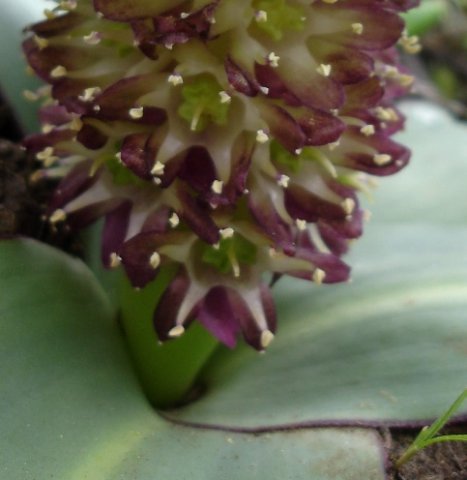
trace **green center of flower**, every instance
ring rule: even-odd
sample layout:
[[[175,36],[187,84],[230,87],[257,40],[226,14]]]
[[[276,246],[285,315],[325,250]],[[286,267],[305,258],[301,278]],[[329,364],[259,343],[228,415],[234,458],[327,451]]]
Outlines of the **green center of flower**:
[[[211,122],[220,125],[226,125],[229,107],[229,103],[223,100],[222,89],[218,82],[213,77],[204,75],[196,78],[182,88],[182,95],[183,99],[178,110],[178,114],[189,123],[192,131],[199,132],[203,131]]]
[[[206,245],[202,251],[201,258],[203,262],[213,267],[220,272],[224,274],[228,274],[232,273],[236,277],[240,276],[240,271],[241,265],[251,265],[256,262],[257,254],[257,247],[242,236],[238,234],[234,234],[227,238],[223,238],[217,246]]]
[[[284,0],[258,0],[253,2],[253,6],[256,11],[256,19],[258,27],[270,35],[273,39],[277,41],[281,40],[285,30],[301,31],[304,26],[306,18],[302,9],[296,6],[291,6]]]
[[[141,179],[135,175],[125,166],[121,162],[115,155],[109,155],[105,157],[105,164],[112,177],[114,184],[120,186],[145,186],[145,182]]]
[[[277,164],[287,168],[290,172],[296,173],[299,171],[300,163],[300,157],[292,154],[283,147],[280,143],[275,140],[273,140],[270,145],[270,149],[271,159]]]

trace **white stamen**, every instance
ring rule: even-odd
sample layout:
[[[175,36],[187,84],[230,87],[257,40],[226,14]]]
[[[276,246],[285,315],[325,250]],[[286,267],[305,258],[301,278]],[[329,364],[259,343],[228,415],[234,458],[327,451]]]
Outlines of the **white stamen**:
[[[179,217],[176,213],[174,211],[169,219],[169,223],[172,228],[176,228],[179,225],[180,221]]]
[[[41,50],[45,48],[49,45],[49,41],[47,39],[37,36],[39,35],[34,35],[33,39],[36,44]]]
[[[347,215],[351,215],[353,212],[356,206],[356,205],[355,201],[351,198],[346,198],[341,204],[342,207],[344,211]]]
[[[290,177],[286,175],[282,174],[279,178],[277,182],[277,184],[283,188],[288,188],[289,183],[290,181]]]
[[[279,66],[279,62],[280,58],[279,56],[274,53],[276,52],[271,52],[267,55],[267,59],[271,67],[276,68]]]
[[[307,223],[306,220],[300,219],[296,219],[295,221],[297,228],[301,231],[305,231],[307,227]]]
[[[185,12],[181,12],[180,14],[180,18],[183,19],[185,19],[189,17],[190,15],[190,13]]]
[[[178,74],[174,73],[174,74],[169,75],[168,79],[168,83],[173,84],[171,85],[176,86],[180,85],[184,83],[183,78],[180,74]]]
[[[140,119],[143,117],[144,113],[144,107],[134,107],[136,108],[131,108],[128,113],[131,118],[137,120],[135,119]]]
[[[231,103],[231,95],[230,95],[225,91],[220,91],[219,94],[220,102],[223,104],[227,104]]]
[[[54,224],[65,221],[67,216],[65,211],[61,209],[56,209],[49,218],[49,222],[53,224]]]
[[[151,170],[151,174],[155,176],[159,176],[164,174],[165,166],[164,164],[159,161],[157,161],[154,165]]]
[[[50,71],[50,76],[53,78],[60,78],[66,76],[67,72],[67,70],[64,66],[60,65],[58,65]]]
[[[22,92],[25,99],[26,99],[29,101],[36,101],[41,97],[35,92],[27,89]]]
[[[59,6],[60,6],[61,9],[70,11],[76,9],[77,7],[77,1],[73,0],[68,0],[64,1],[61,1]]]
[[[398,121],[399,117],[396,111],[392,108],[376,107],[375,109],[375,113],[378,119],[382,121]]]
[[[391,155],[387,154],[376,154],[373,156],[373,160],[375,164],[379,166],[383,166],[391,162],[393,160],[392,159]]]
[[[86,44],[91,45],[96,45],[100,43],[101,41],[101,37],[98,31],[92,31],[87,35],[83,36],[83,39]]]
[[[363,33],[364,29],[364,27],[362,23],[352,23],[351,26],[353,33],[360,35]]]
[[[255,20],[259,23],[263,23],[268,21],[268,15],[266,11],[262,10],[259,10],[255,12]]]
[[[399,42],[405,51],[410,54],[415,54],[420,52],[422,48],[419,42],[419,40],[418,36],[408,36],[406,32],[404,32],[404,33],[400,39]]]
[[[295,154],[296,155],[302,155],[300,154],[304,151],[303,150],[302,148],[297,148],[297,150],[296,148],[294,152]]]
[[[256,137],[256,141],[261,144],[267,143],[269,140],[269,135],[262,129],[261,129],[257,131]]]
[[[171,338],[177,338],[181,336],[185,332],[185,328],[181,325],[178,325],[174,327],[168,332],[168,336]]]
[[[54,128],[54,125],[46,123],[47,124],[42,125],[41,130],[42,133],[47,134],[51,132]]]
[[[219,232],[222,238],[225,239],[231,238],[233,237],[235,232],[233,228],[229,227],[222,229]]]
[[[45,9],[44,8],[43,13],[48,20],[50,20],[56,18],[56,13],[49,9]]]
[[[259,86],[260,90],[264,95],[268,95],[269,93],[269,88],[264,86]]]
[[[75,131],[79,131],[82,129],[83,125],[83,123],[79,117],[74,117],[68,125],[71,130]]]
[[[313,272],[312,279],[317,285],[321,285],[323,282],[326,276],[326,272],[319,268],[318,268]]]
[[[270,330],[264,330],[261,334],[260,343],[262,348],[265,349],[269,346],[274,339],[275,336],[274,335]]]
[[[211,190],[215,193],[220,195],[222,193],[224,184],[223,181],[219,180],[214,180],[211,185]]]
[[[277,256],[278,255],[278,251],[275,248],[271,247],[268,251],[269,257],[273,258]]]
[[[325,77],[329,77],[331,73],[332,69],[332,66],[329,64],[321,64],[316,68],[317,73]]]
[[[371,136],[375,134],[375,129],[374,125],[369,124],[360,128],[360,132],[364,135],[367,136]]]
[[[37,153],[36,156],[37,160],[41,161],[47,167],[51,166],[59,157],[55,156],[54,155],[54,151],[53,147],[48,146],[50,147],[47,147],[43,150]]]
[[[149,262],[150,266],[154,269],[156,269],[159,267],[160,263],[160,256],[158,252],[154,252],[150,257]]]
[[[110,255],[110,267],[113,268],[117,268],[121,263],[122,259],[116,252],[112,252]]]
[[[332,151],[336,149],[340,144],[340,140],[338,140],[336,141],[328,144],[328,147],[331,152]]]
[[[101,88],[99,87],[89,87],[84,90],[82,94],[78,96],[78,99],[85,102],[90,102],[94,100],[96,96],[100,94],[101,92]]]

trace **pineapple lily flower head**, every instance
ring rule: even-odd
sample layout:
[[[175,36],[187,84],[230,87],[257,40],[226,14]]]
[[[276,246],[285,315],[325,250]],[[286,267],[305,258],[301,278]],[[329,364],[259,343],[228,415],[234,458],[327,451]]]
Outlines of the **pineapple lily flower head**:
[[[416,39],[406,36],[400,13],[418,3],[412,0],[83,0],[59,2],[54,10],[46,11],[46,20],[31,26],[23,46],[30,66],[48,85],[25,95],[41,101],[42,133],[26,138],[26,145],[43,165],[34,178],[61,179],[50,204],[50,222],[66,221],[77,229],[105,216],[101,257],[107,267],[123,267],[133,286],[140,289],[153,280],[163,266],[175,266],[177,271],[154,312],[154,326],[161,341],[180,336],[195,318],[230,348],[235,345],[240,332],[251,346],[263,351],[270,343],[276,330],[275,309],[267,282],[286,274],[320,283],[346,282],[350,269],[341,259],[351,241],[361,235],[364,215],[356,194],[371,187],[372,177],[394,174],[408,163],[409,151],[390,137],[403,127],[403,117],[392,102],[409,89],[412,79],[397,62],[396,43],[413,53],[419,49]]]

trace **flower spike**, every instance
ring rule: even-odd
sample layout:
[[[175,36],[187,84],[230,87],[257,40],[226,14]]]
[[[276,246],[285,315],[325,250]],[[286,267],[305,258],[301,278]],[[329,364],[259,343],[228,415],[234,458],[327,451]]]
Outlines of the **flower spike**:
[[[180,337],[195,318],[228,347],[234,348],[240,333],[255,348],[262,351],[272,343],[276,330],[275,309],[269,288],[263,283],[269,273],[273,282],[285,273],[319,284],[347,281],[351,269],[340,259],[353,239],[361,236],[364,214],[359,205],[358,191],[368,189],[369,177],[394,174],[408,163],[409,151],[390,137],[403,127],[404,120],[392,102],[410,88],[412,79],[398,63],[396,45],[416,53],[418,41],[406,35],[400,13],[418,4],[416,0],[211,0],[82,0],[58,3],[43,21],[31,26],[22,47],[32,69],[50,86],[37,92],[25,92],[25,97],[41,102],[42,131],[24,142],[42,164],[37,178],[62,178],[49,207],[49,219],[53,224],[64,221],[76,229],[105,216],[101,258],[109,269],[122,266],[134,287],[141,288],[154,279],[165,265],[175,267],[176,274],[156,307],[154,327],[161,342]]]

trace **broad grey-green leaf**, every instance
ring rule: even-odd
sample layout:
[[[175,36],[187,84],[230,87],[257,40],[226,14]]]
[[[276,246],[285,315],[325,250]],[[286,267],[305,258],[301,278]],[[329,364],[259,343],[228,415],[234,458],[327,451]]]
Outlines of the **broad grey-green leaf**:
[[[259,355],[247,348],[241,348],[233,352],[222,350],[212,360],[201,378],[206,390],[205,396],[186,408],[171,413],[172,418],[197,423],[244,429],[260,429],[290,425],[355,424],[412,424],[435,417],[447,408],[467,384],[467,228],[451,226],[442,228],[423,225],[386,226],[374,224],[355,248],[349,260],[354,267],[353,283],[346,285],[314,287],[305,282],[284,279],[279,282],[275,294],[280,322],[277,338],[265,355]]]
[[[202,430],[173,425],[160,418],[146,401],[136,381],[117,325],[113,320],[113,311],[95,279],[83,264],[51,248],[29,240],[0,241],[0,426],[0,477],[10,480],[40,480],[52,478],[63,480],[228,480],[290,478],[298,480],[350,480],[357,478],[384,480],[382,454],[377,433],[363,429],[321,429],[256,435]]]
[[[435,224],[460,224],[467,225],[467,124],[456,121],[450,114],[435,104],[415,100],[402,102],[402,110],[407,115],[406,130],[396,138],[401,143],[409,146],[412,151],[412,157],[408,166],[396,175],[381,179],[378,187],[374,193],[374,201],[368,204],[374,222],[408,223],[424,221]]]

